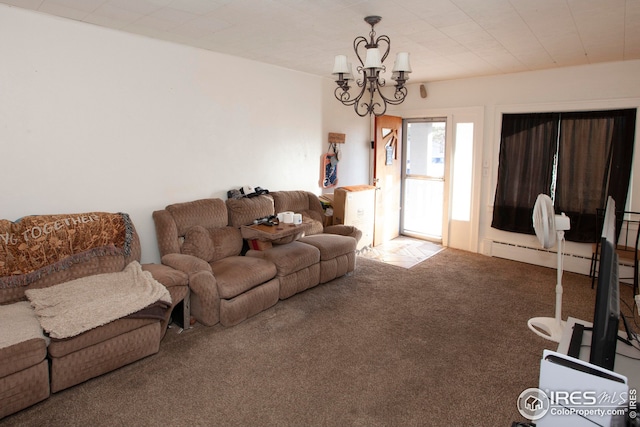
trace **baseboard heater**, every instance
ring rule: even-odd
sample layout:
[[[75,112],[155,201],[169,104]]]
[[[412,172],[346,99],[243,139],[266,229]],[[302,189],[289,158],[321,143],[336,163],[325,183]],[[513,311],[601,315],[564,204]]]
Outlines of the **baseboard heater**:
[[[557,252],[554,250],[550,250],[528,246],[498,241],[491,241],[490,256],[502,258],[552,268],[556,268],[557,258]],[[575,273],[588,275],[591,267],[591,257],[587,257],[580,255],[565,253],[563,259],[563,263],[564,271],[570,271]]]
[[[489,241],[490,249],[487,251],[490,256],[552,268],[556,268],[557,256],[557,252],[552,249],[550,250],[528,246],[498,241]],[[575,254],[565,253],[563,259],[563,270],[585,275],[589,275],[591,267],[591,256],[587,256]],[[632,283],[633,273],[633,268],[632,261],[628,261],[621,258],[619,265],[620,282],[625,283]]]

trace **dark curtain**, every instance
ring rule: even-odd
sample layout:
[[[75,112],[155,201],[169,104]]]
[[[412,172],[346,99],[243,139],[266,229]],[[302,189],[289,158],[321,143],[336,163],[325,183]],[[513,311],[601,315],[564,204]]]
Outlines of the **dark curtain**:
[[[498,180],[494,202],[492,227],[502,230],[514,232],[533,234],[532,218],[533,206],[539,193],[550,194],[554,159],[557,143],[559,113],[536,113],[534,114],[503,114],[499,159]]]
[[[631,171],[635,129],[636,109],[606,111],[562,113],[558,159],[555,205],[556,212],[564,212],[571,219],[571,230],[566,232],[566,240],[581,242],[594,242],[602,230],[597,230],[596,209],[604,207],[608,194],[613,197],[619,210],[624,210],[628,191]]]

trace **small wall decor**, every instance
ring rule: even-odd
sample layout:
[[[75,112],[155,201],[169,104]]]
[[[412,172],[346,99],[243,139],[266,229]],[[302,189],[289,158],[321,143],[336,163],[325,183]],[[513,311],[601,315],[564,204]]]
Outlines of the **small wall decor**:
[[[385,144],[385,165],[393,165],[393,160],[397,158],[397,150],[396,152],[397,144],[397,130],[393,129],[389,129],[383,128],[382,131],[383,140],[387,138],[387,142]]]
[[[340,153],[339,149],[337,148],[337,144],[341,144],[345,143],[346,135],[341,133],[329,133],[328,142],[329,140],[329,149],[322,157],[322,172],[321,183],[323,188],[329,188],[337,186],[338,178],[338,165]]]
[[[339,144],[344,144],[346,139],[346,134],[340,133],[329,133],[328,140],[329,144],[336,144],[341,143]]]

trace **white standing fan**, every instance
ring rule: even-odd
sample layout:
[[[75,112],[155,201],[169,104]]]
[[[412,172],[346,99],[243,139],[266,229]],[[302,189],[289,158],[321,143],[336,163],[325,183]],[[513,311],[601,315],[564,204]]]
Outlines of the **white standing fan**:
[[[545,194],[539,194],[534,205],[532,220],[535,233],[544,249],[549,249],[556,245],[557,240],[557,274],[556,297],[555,318],[543,317],[532,318],[528,320],[528,325],[530,329],[538,335],[546,339],[556,342],[560,342],[565,322],[562,319],[562,296],[563,290],[562,285],[563,263],[564,232],[570,229],[570,222],[568,217],[564,213],[556,216],[551,198]]]

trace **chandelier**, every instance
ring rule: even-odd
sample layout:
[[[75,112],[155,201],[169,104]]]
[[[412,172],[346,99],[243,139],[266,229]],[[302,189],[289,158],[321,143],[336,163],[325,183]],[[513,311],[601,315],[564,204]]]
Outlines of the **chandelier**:
[[[336,77],[337,88],[334,93],[336,98],[345,105],[354,107],[355,112],[362,117],[368,114],[378,116],[385,114],[388,105],[398,105],[403,102],[407,94],[406,82],[411,72],[409,61],[409,53],[401,52],[397,54],[392,71],[391,79],[396,82],[395,90],[392,96],[385,96],[381,90],[385,85],[385,79],[380,75],[386,71],[384,62],[390,52],[390,40],[388,36],[382,35],[376,38],[374,27],[382,18],[378,16],[368,16],[363,19],[372,26],[369,35],[369,40],[363,36],[355,37],[353,44],[354,50],[360,63],[357,67],[358,79],[355,80],[352,71],[352,66],[345,55],[336,55],[332,74]],[[357,95],[353,98],[349,90],[354,80],[358,88]],[[383,45],[383,54],[381,55],[379,44]],[[363,59],[362,54],[366,52]],[[363,53],[362,48],[366,49]]]

